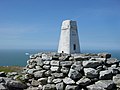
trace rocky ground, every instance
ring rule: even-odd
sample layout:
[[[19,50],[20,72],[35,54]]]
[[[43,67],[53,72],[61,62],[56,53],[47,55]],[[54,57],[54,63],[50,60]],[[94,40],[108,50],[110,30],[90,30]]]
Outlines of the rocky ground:
[[[6,74],[3,72],[0,73],[0,90],[120,90],[120,61],[115,58],[111,58],[111,54],[106,53],[92,54],[70,54],[72,55],[64,54],[65,53],[60,54],[52,52],[53,53],[41,53],[35,54],[30,56],[30,58],[27,62],[27,64],[22,73],[20,74],[19,74],[15,72],[8,73]]]

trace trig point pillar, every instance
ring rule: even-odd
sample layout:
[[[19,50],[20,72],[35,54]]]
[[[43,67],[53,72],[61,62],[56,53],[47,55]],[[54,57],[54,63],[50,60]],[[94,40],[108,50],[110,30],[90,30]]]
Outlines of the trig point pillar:
[[[77,24],[76,21],[68,20],[66,20],[62,22],[61,30],[60,41],[59,39],[58,53],[65,53],[69,54],[80,53],[79,36],[78,38]]]

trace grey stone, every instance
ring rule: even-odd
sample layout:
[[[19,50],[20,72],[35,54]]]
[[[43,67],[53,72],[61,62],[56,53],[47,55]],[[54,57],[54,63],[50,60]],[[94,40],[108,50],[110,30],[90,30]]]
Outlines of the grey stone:
[[[27,73],[30,74],[32,74],[36,71],[38,70],[35,69],[28,69]]]
[[[4,71],[0,72],[0,77],[6,77],[6,75]]]
[[[41,58],[37,58],[36,61],[38,66],[43,66],[43,60]]]
[[[92,81],[88,78],[84,77],[82,78],[75,83],[82,86],[86,86],[90,84],[91,82]]]
[[[49,70],[50,69],[50,65],[44,65],[43,68],[47,70]]]
[[[35,66],[35,67],[37,70],[41,70],[43,69],[39,66]]]
[[[56,78],[63,78],[64,76],[64,74],[62,73],[52,73],[51,75]]]
[[[50,83],[54,83],[52,82],[54,78],[53,76],[49,76],[47,82]]]
[[[0,83],[0,90],[7,90],[9,89]]]
[[[63,80],[64,83],[68,85],[71,84],[75,84],[75,81],[68,77],[65,77]]]
[[[87,86],[87,89],[90,90],[107,90],[103,88],[94,84],[92,85]]]
[[[110,58],[111,56],[111,54],[107,53],[100,53],[97,55],[101,58]]]
[[[50,63],[50,65],[55,66],[59,66],[60,62],[56,60],[52,60]]]
[[[98,77],[98,71],[93,68],[84,68],[84,72],[86,77],[90,78],[94,78]]]
[[[38,87],[29,87],[26,89],[24,90],[43,90]]]
[[[96,85],[108,90],[113,90],[113,89],[115,86],[114,82],[111,80],[100,80],[94,83],[96,84]]]
[[[95,68],[101,64],[101,62],[99,61],[83,61],[83,67],[90,68]]]
[[[72,69],[71,68],[68,75],[71,79],[76,80],[80,79],[82,76],[83,75],[76,70]]]
[[[53,83],[56,83],[54,84],[62,82],[62,79],[58,78],[57,79],[53,79]]]
[[[16,89],[17,90],[17,88],[19,89],[23,89],[27,88],[27,86],[21,82],[19,81],[10,80],[6,82],[6,85],[11,88],[16,88]]]
[[[108,60],[107,58],[106,64],[110,65],[115,64],[117,64],[119,61],[115,58],[109,58]]]
[[[36,80],[32,80],[31,85],[37,87],[40,83]]]
[[[49,76],[51,75],[51,71],[49,70],[45,72],[44,75],[48,77]]]
[[[50,70],[53,72],[59,72],[60,70],[61,69],[57,66],[51,66]]]
[[[115,75],[117,76],[113,76],[113,81],[116,85],[116,86],[120,88],[120,74]]]
[[[59,90],[64,90],[65,86],[65,85],[62,81],[61,83],[57,83],[56,85],[56,89]]]
[[[78,86],[76,85],[67,85],[65,89],[66,90],[78,90]]]
[[[43,85],[47,84],[47,80],[49,79],[46,78],[40,78],[39,80],[38,78],[38,83],[39,81],[41,85]]]
[[[103,70],[105,71],[100,71],[100,75],[99,78],[104,80],[105,79],[111,79],[112,78],[112,74],[111,70]]]
[[[51,60],[51,57],[47,54],[43,53],[45,54],[42,54],[42,59],[45,60]]]
[[[54,84],[48,84],[44,85],[42,90],[55,90],[56,88]]]
[[[43,64],[48,65],[50,64],[50,61],[45,60],[44,62],[43,60]]]
[[[78,62],[78,61],[74,63],[71,67],[71,69],[72,69],[76,70],[80,72],[83,68],[82,64],[80,63],[82,62]]]
[[[40,70],[42,71],[38,71],[34,72],[34,76],[35,78],[39,78],[43,77],[45,70]]]
[[[68,74],[69,70],[70,69],[66,67],[62,67],[61,70],[62,73]]]
[[[71,66],[73,62],[74,61],[61,61],[60,64],[61,66],[66,67]]]

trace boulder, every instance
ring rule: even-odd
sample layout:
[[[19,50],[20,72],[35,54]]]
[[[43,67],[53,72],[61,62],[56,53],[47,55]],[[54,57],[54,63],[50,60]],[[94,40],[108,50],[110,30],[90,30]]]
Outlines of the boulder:
[[[69,70],[70,69],[66,67],[62,67],[61,70],[62,73],[68,74]]]
[[[27,73],[30,74],[32,74],[36,71],[38,70],[35,69],[28,69]]]
[[[94,83],[96,84],[96,85],[105,89],[109,90],[113,90],[115,86],[114,82],[111,80],[100,80]]]
[[[107,53],[100,53],[97,55],[101,58],[110,58],[111,56],[111,54]]]
[[[43,60],[43,64],[48,65],[50,64],[50,61],[45,60],[44,62]]]
[[[63,80],[64,83],[68,85],[71,84],[75,84],[75,81],[68,77],[65,77]]]
[[[54,78],[53,76],[49,76],[47,82],[48,83],[54,83],[52,82]]]
[[[112,79],[112,71],[110,70],[103,70],[105,71],[100,71],[100,74],[99,79],[104,79],[102,80],[107,79]]]
[[[51,71],[49,70],[47,71],[43,74],[47,77],[51,75]]]
[[[83,67],[88,68],[95,68],[101,64],[101,62],[99,61],[83,61]]]
[[[64,90],[65,86],[65,85],[62,81],[61,83],[57,83],[56,85],[56,89],[59,90]]]
[[[62,82],[62,79],[58,78],[57,79],[53,79],[53,83],[56,83],[54,84]]]
[[[78,85],[67,85],[65,89],[66,90],[79,90],[78,87]]]
[[[46,78],[40,78],[39,80],[38,78],[38,83],[39,81],[41,85],[43,85],[47,84],[47,80],[49,79]]]
[[[76,70],[72,69],[71,68],[68,75],[71,79],[76,80],[80,79],[82,76],[83,75]]]
[[[31,85],[37,87],[40,83],[36,80],[32,80]]]
[[[56,88],[57,87],[53,84],[47,84],[45,85],[44,85],[42,90],[55,90]]]
[[[50,65],[45,65],[42,67],[46,70],[49,70],[50,69]]]
[[[93,68],[84,68],[84,72],[86,77],[90,78],[94,78],[98,77],[98,71]]]
[[[9,90],[6,86],[0,83],[0,90]]]
[[[120,74],[115,75],[117,76],[113,76],[113,81],[119,89],[120,87]]]
[[[40,70],[42,71],[38,71],[34,72],[34,77],[36,78],[40,78],[44,76],[44,74],[45,70]]]
[[[88,78],[84,77],[82,78],[75,83],[82,86],[86,86],[90,84],[91,82],[92,81]]]
[[[12,90],[12,88],[16,88],[16,90],[19,89],[23,89],[27,88],[27,86],[21,82],[19,81],[10,80],[6,82],[6,85]]]
[[[36,61],[38,66],[43,66],[43,60],[41,58],[37,58]]]
[[[61,60],[60,65],[64,67],[68,67],[72,65],[73,61],[62,61]]]
[[[107,58],[106,64],[110,65],[114,64],[118,64],[120,62],[115,58],[109,58],[108,60]]]
[[[64,76],[64,74],[62,73],[52,73],[51,75],[56,78],[63,78]]]
[[[5,72],[1,71],[3,72],[0,72],[0,77],[6,77],[6,76]]]
[[[95,85],[97,84],[94,84],[87,86],[87,89],[90,90],[107,90],[102,87]]]
[[[78,61],[74,63],[71,67],[71,69],[72,69],[76,70],[80,72],[83,68],[82,64],[80,63],[82,62],[78,62]]]
[[[55,66],[59,66],[60,62],[56,60],[52,60],[50,63],[50,65]]]
[[[53,72],[59,72],[60,70],[61,69],[57,66],[51,66],[50,70]]]

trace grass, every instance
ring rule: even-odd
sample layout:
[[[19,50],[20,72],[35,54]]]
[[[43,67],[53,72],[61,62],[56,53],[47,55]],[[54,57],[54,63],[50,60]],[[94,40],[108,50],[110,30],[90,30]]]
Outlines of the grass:
[[[12,72],[16,72],[20,73],[23,69],[23,67],[17,66],[0,66],[0,72],[4,71],[5,73]]]

